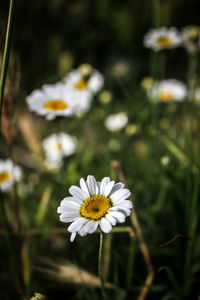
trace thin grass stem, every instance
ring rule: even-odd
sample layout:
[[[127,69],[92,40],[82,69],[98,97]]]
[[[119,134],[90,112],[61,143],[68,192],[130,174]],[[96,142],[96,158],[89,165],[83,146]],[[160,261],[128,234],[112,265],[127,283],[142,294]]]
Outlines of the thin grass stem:
[[[5,44],[4,48],[4,52],[3,57],[1,74],[0,85],[0,129],[1,127],[1,119],[3,102],[4,90],[6,79],[7,71],[9,62],[11,43],[12,35],[13,23],[14,5],[14,0],[10,0],[10,4],[8,18],[7,28]]]

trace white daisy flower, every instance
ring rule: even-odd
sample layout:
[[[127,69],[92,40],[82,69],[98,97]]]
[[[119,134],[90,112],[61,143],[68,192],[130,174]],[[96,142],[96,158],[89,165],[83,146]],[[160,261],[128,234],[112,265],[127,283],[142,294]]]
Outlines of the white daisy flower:
[[[107,117],[105,121],[105,125],[109,131],[113,131],[111,132],[117,131],[123,128],[127,125],[128,121],[127,113],[121,112],[120,113],[114,114]]]
[[[178,101],[183,101],[184,99],[187,95],[187,89],[185,85],[181,82],[175,79],[166,79],[168,80],[163,80],[154,85],[152,89],[152,94],[153,98],[155,98],[163,102]]]
[[[9,159],[5,160],[0,160],[0,190],[4,192],[5,192],[9,191],[11,187],[14,183],[15,181],[19,181],[21,177],[22,171],[21,173],[21,168],[17,166],[14,166],[13,162]]]
[[[101,182],[97,182],[94,176],[89,175],[86,182],[82,177],[80,180],[80,188],[76,186],[71,186],[69,191],[72,196],[63,199],[57,211],[60,215],[60,221],[66,223],[72,222],[68,228],[68,230],[71,234],[70,242],[75,239],[77,233],[82,236],[94,233],[98,227],[105,233],[109,233],[116,224],[125,222],[125,218],[130,215],[133,206],[131,201],[127,200],[131,194],[128,189],[124,188],[124,184],[120,183],[115,183],[115,181],[111,181],[109,177],[104,177]]]
[[[75,94],[82,95],[86,95],[87,97],[91,97],[92,95],[97,93],[102,88],[104,81],[104,79],[102,75],[90,65],[88,64],[82,64],[84,65],[80,65],[78,69],[71,71],[64,79],[64,81],[67,86],[67,88],[74,92]]]
[[[188,26],[184,28],[183,27],[182,34],[182,41],[183,45],[186,49],[189,52],[193,53],[200,49],[200,27],[198,26],[194,26],[190,25],[192,26]]]
[[[151,29],[144,37],[144,46],[148,48],[150,48],[155,51],[158,51],[164,49],[171,49],[179,46],[180,45],[182,40],[176,28],[172,27],[171,28],[161,27],[162,28],[155,29]]]
[[[62,165],[62,161],[61,159],[59,160],[50,160],[46,159],[44,162],[44,164],[47,170],[51,172],[56,172],[60,169]]]
[[[40,90],[36,90],[31,93],[26,99],[28,105],[30,110],[36,112],[38,115],[45,116],[47,120],[51,120],[58,116],[68,116],[80,114],[88,110],[90,106],[90,102],[87,96],[82,94],[82,97],[71,92],[67,89],[65,84],[61,83],[49,85],[44,85]]]
[[[51,166],[55,166],[55,168],[59,167],[61,161],[64,156],[68,156],[72,155],[75,151],[76,147],[76,142],[75,138],[66,133],[62,132],[58,134],[53,134],[44,139],[43,143],[43,147],[45,154],[47,158],[47,162],[53,162],[49,165]]]

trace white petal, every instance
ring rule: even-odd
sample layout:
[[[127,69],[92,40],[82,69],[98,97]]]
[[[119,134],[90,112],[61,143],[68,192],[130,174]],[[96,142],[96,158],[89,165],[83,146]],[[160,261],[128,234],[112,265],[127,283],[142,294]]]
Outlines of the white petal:
[[[117,191],[111,195],[111,199],[113,202],[117,202],[117,201],[121,200],[125,199],[124,200],[128,198],[131,194],[129,190],[127,189],[121,189]]]
[[[87,194],[87,197],[91,196],[90,195],[88,189],[88,187],[84,179],[82,177],[80,180],[80,186],[83,191]]]
[[[71,232],[78,232],[83,225],[87,222],[87,219],[81,218],[81,217],[77,219],[71,224],[70,225],[68,228],[68,231]]]
[[[110,207],[110,211],[117,211],[122,212],[125,216],[129,216],[131,212],[132,211],[128,208],[120,206],[115,206],[111,208]]]
[[[73,242],[76,236],[76,233],[74,231],[71,235],[70,240],[70,242]]]
[[[57,212],[60,213],[64,212],[65,211],[80,211],[80,205],[75,202],[69,201],[64,203],[63,203],[58,207]]]
[[[91,221],[90,225],[90,229],[88,231],[89,234],[91,234],[96,231],[99,223],[98,221]]]
[[[112,226],[115,226],[116,224],[116,219],[108,213],[105,218],[110,222]]]
[[[109,209],[109,215],[110,215],[116,219],[118,223],[122,223],[125,222],[125,216],[122,212],[114,211],[110,211]]]
[[[119,200],[121,201],[116,201],[114,204],[114,206],[118,206],[117,205],[131,209],[132,207],[133,209],[133,205],[131,201],[129,200]]]
[[[104,177],[101,182],[100,185],[100,195],[104,195],[105,189],[107,185],[110,181],[110,178],[108,177]]]
[[[75,197],[83,201],[87,198],[87,195],[83,190],[76,186],[71,186],[69,189],[70,194]]]
[[[67,207],[64,205],[60,206],[59,206],[57,210],[58,211],[56,212],[61,214],[65,212],[78,213],[80,212],[80,209],[76,207],[75,208],[71,207],[72,208]]]
[[[82,237],[88,234],[87,227],[86,225],[90,222],[90,220],[86,220],[86,221],[82,227],[80,228],[78,232]]]
[[[73,221],[77,218],[80,217],[79,213],[71,212],[65,212],[61,214],[60,217],[60,221],[63,222],[69,222]]]
[[[98,188],[96,180],[94,176],[90,175],[88,175],[87,179],[87,183],[90,194],[91,195],[96,195],[98,190]]]
[[[72,217],[64,216],[60,215],[60,221],[64,223],[69,223],[77,219],[76,217]]]
[[[102,218],[99,224],[101,228],[102,231],[106,233],[108,233],[112,230],[112,226],[110,222],[106,219],[104,218]]]
[[[113,188],[110,194],[111,195],[115,193],[116,191],[121,189],[124,188],[125,185],[122,183],[116,183]]]
[[[79,204],[79,207],[81,205],[83,201],[76,197],[66,197],[61,201],[61,205],[67,203],[68,201],[72,201],[78,204]]]
[[[115,181],[112,181],[106,186],[104,195],[107,197],[110,193],[111,192],[113,187],[115,183]]]
[[[83,230],[86,234],[90,233],[92,233],[97,229],[98,225],[98,222],[92,221],[94,220],[88,220],[90,221],[84,224],[86,225],[84,225],[82,233],[83,233]]]

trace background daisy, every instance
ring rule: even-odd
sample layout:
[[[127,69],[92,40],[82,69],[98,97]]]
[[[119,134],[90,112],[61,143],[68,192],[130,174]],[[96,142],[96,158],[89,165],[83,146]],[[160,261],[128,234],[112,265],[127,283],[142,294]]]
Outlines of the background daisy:
[[[103,88],[104,79],[102,75],[90,65],[88,64],[84,64],[80,66],[75,70],[71,71],[64,79],[64,83],[65,83],[67,88],[71,90],[73,92],[79,94],[79,96],[85,95],[85,96],[90,98],[91,97]]]
[[[123,128],[127,125],[128,121],[128,118],[126,113],[122,112],[119,113],[111,115],[108,116],[105,121],[105,125],[108,130],[113,132],[116,131],[117,131]]]
[[[155,51],[158,51],[164,49],[171,49],[180,46],[181,42],[181,37],[176,28],[172,27],[170,28],[164,27],[160,27],[162,28],[155,29],[151,29],[144,37],[144,46],[148,48],[150,48]]]
[[[153,98],[155,98],[163,102],[178,101],[182,101],[187,95],[187,89],[185,85],[181,82],[179,80],[173,79],[166,79],[168,80],[163,80],[159,82],[155,83],[155,84],[153,87],[151,93],[152,91]]]
[[[57,134],[53,134],[44,139],[43,143],[43,147],[47,161],[47,162],[51,162],[50,167],[51,169],[51,166],[58,167],[61,165],[62,158],[65,157],[72,155],[75,151],[76,147],[76,142],[75,138],[66,133],[62,132]]]
[[[21,168],[17,166],[14,166],[13,162],[9,159],[5,160],[0,160],[0,190],[4,192],[6,192],[10,190],[15,181],[19,181],[21,177],[22,171],[21,173]]]
[[[46,116],[46,120],[51,120],[58,116],[70,116],[79,114],[88,110],[90,106],[90,101],[86,95],[82,95],[81,99],[77,94],[71,92],[67,89],[65,84],[61,83],[50,85],[44,85],[40,90],[36,90],[31,93],[26,99],[29,109],[37,114],[42,116]]]

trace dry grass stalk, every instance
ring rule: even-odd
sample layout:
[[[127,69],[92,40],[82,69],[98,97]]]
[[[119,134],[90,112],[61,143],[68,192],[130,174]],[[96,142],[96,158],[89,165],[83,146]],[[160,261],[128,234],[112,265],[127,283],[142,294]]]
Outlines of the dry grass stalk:
[[[36,216],[36,220],[37,226],[41,226],[42,223],[46,213],[47,213],[47,207],[51,196],[52,190],[52,186],[50,185],[48,185],[44,191],[44,192],[40,201],[39,208],[38,206],[38,211]]]
[[[151,261],[151,257],[147,246],[144,240],[142,233],[136,213],[134,209],[132,209],[131,216],[130,215],[132,225],[137,239],[138,239],[139,245],[147,268],[148,274],[145,281],[144,285],[137,299],[140,300],[144,300],[147,296],[150,287],[153,281],[154,277],[154,269]],[[120,181],[124,183],[126,187],[128,187],[126,179],[120,162],[118,161],[113,161],[112,163],[112,167],[118,175],[120,180]]]
[[[22,115],[24,116],[20,116],[19,123],[19,127],[22,133],[27,145],[31,151],[32,152],[34,153],[37,158],[37,159],[42,160],[42,149],[41,144],[39,138],[36,133],[35,127],[32,120],[31,119],[28,115]]]
[[[39,260],[41,264],[45,265],[43,266],[36,267],[37,270],[51,277],[53,279],[64,283],[66,283],[64,282],[77,284],[84,285],[95,288],[95,287],[100,288],[100,282],[98,276],[95,275],[69,262],[65,261],[53,261],[49,259],[42,257]],[[114,287],[111,283],[107,282],[105,282],[105,287],[108,288],[114,288]]]

